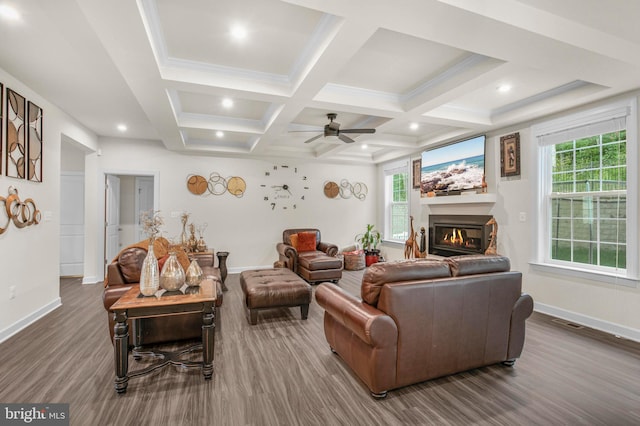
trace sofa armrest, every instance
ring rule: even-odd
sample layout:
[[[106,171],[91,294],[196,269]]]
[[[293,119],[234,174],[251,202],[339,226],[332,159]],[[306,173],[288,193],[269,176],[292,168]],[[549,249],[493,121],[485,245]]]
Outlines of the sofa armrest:
[[[133,286],[139,284],[130,284],[126,285],[119,285],[107,287],[103,292],[103,305],[105,310],[109,311],[110,307],[123,295],[130,290]]]
[[[277,244],[276,249],[278,253],[279,257],[279,261],[283,262],[287,268],[296,273],[297,265],[297,260],[298,254],[296,249],[291,245],[282,242]]]
[[[121,272],[117,260],[107,265],[107,273],[105,279],[104,286],[107,287],[115,285],[123,285],[127,284]]]
[[[507,354],[507,359],[510,360],[520,357],[524,345],[525,335],[525,320],[533,313],[533,300],[531,296],[523,292],[514,305],[511,317],[511,323],[509,335],[509,344]]]
[[[316,300],[320,306],[324,308],[326,315],[331,315],[334,319],[356,335],[363,341],[373,347],[382,347],[389,346],[389,342],[396,345],[398,336],[397,326],[391,317],[374,307],[361,301],[334,284],[323,283],[318,286],[316,292]]]
[[[332,243],[320,242],[317,247],[318,250],[323,252],[327,254],[329,256],[334,257],[337,255],[338,251],[338,246]]]

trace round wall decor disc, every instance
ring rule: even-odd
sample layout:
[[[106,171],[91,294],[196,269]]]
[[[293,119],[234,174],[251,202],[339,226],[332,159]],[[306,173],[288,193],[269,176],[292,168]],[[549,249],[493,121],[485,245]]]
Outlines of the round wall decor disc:
[[[324,193],[326,197],[331,198],[335,198],[339,193],[339,188],[337,183],[331,181],[324,184]]]
[[[188,177],[187,184],[188,189],[192,194],[197,195],[201,195],[207,190],[208,184],[205,178],[201,176],[197,175],[192,175]]]
[[[235,176],[228,179],[227,184],[227,190],[233,195],[238,197],[242,196],[246,189],[246,183],[243,178]]]

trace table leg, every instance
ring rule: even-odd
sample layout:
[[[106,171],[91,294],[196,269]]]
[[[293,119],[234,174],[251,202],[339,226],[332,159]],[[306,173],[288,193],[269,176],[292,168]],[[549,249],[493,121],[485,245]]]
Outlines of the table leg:
[[[225,282],[227,274],[227,267],[226,263],[229,252],[218,252],[217,254],[219,267],[222,281],[222,289],[223,291],[227,291],[226,283]]]
[[[127,311],[114,313],[115,324],[114,327],[114,348],[115,370],[116,374],[115,383],[115,389],[118,394],[126,392],[128,381],[128,343],[129,337],[127,319]]]
[[[205,303],[203,311],[202,339],[203,349],[203,374],[205,379],[209,381],[212,377],[213,371],[213,365],[215,340],[215,305],[212,303]]]

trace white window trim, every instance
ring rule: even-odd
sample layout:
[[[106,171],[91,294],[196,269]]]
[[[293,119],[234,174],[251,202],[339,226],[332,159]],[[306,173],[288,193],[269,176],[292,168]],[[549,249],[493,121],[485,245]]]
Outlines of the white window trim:
[[[410,178],[409,171],[410,173],[409,166],[410,162],[408,158],[407,158],[385,164],[382,168],[383,173],[384,201],[383,216],[384,220],[383,235],[382,241],[386,243],[391,243],[404,244],[404,241],[388,238],[391,232],[390,199],[389,195],[393,189],[389,183],[387,177],[400,173],[406,173],[408,177],[407,186],[407,202],[408,210],[410,210],[411,204]],[[409,219],[407,215],[407,224]]]
[[[539,224],[534,231],[532,240],[534,245],[533,256],[530,264],[537,269],[548,272],[556,272],[568,276],[636,288],[639,282],[639,268],[638,221],[636,220],[638,209],[638,151],[638,125],[637,98],[631,98],[579,113],[569,115],[532,126],[531,131],[531,139],[536,145],[535,150],[536,162],[535,175],[533,179],[533,193],[537,195],[533,224]],[[579,267],[575,264],[552,263],[546,260],[549,223],[549,219],[546,214],[548,201],[544,177],[550,175],[551,163],[543,161],[541,145],[556,143],[549,139],[541,143],[539,139],[552,133],[571,129],[591,123],[614,118],[626,113],[627,157],[627,197],[626,201],[627,233],[627,265],[626,274],[622,275],[618,273]]]

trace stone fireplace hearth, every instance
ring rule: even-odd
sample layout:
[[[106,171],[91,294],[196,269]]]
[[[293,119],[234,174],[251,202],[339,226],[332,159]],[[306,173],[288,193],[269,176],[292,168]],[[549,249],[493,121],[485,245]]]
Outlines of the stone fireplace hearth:
[[[491,225],[486,224],[494,217],[490,215],[429,215],[429,254],[437,255],[446,257],[451,256],[467,254],[484,254],[490,242]]]

